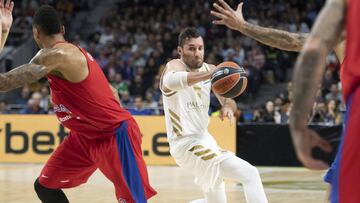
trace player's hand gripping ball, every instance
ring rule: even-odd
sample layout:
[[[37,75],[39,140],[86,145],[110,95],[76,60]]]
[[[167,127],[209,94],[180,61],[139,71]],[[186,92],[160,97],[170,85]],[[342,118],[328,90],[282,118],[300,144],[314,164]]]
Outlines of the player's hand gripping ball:
[[[212,88],[213,92],[221,96],[228,98],[233,98],[238,96],[242,94],[246,88],[247,87],[247,83],[248,81],[246,73],[244,69],[235,63],[230,61],[225,61],[216,66],[218,67],[217,68],[212,75],[211,81],[212,85]]]

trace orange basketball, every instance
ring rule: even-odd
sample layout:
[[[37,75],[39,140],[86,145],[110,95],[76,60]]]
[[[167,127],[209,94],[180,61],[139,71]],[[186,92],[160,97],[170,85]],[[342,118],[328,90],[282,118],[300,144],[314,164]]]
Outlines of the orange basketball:
[[[223,62],[217,66],[218,69],[214,72],[211,79],[212,87],[213,92],[221,96],[228,98],[233,98],[238,96],[243,93],[247,86],[247,76],[245,70],[241,67],[235,63],[230,61],[225,61],[227,62]]]

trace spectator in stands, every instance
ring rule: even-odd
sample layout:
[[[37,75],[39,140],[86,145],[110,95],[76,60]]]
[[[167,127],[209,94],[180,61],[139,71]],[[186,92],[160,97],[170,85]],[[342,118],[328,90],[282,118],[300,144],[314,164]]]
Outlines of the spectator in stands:
[[[338,87],[337,83],[333,83],[333,85],[332,83],[330,87],[330,91],[327,95],[326,93],[325,99],[328,103],[331,100],[335,100],[337,102],[342,102],[342,95],[338,88]]]
[[[30,97],[30,88],[28,86],[24,86],[21,91],[21,94],[19,98],[17,100],[16,98],[15,104],[25,105],[27,104]]]
[[[116,90],[117,88],[118,93],[121,95],[125,92],[129,92],[128,83],[122,79],[122,75],[120,73],[116,73],[115,75],[114,82],[113,81],[112,85]]]
[[[145,88],[147,87],[144,87],[143,82],[141,75],[137,74],[135,77],[133,82],[130,87],[130,91],[131,95],[139,95],[144,96],[145,92]]]
[[[46,114],[45,110],[41,107],[40,108],[40,103],[42,98],[41,94],[38,92],[34,92],[30,100],[28,100],[28,104],[27,107],[20,111],[21,114]]]
[[[151,115],[153,114],[152,110],[146,107],[146,105],[143,100],[142,96],[136,96],[135,98],[134,107],[129,109],[128,109],[131,114],[134,115]]]
[[[267,103],[266,101],[265,112],[263,118],[264,118],[264,122],[274,123],[275,121],[275,114],[274,103],[272,101],[268,101]]]
[[[332,84],[336,83],[336,80],[334,78],[333,71],[330,69],[326,69],[324,76],[324,78],[322,82],[323,95],[327,95],[327,93],[329,93]]]
[[[109,42],[113,42],[114,40],[113,29],[112,31],[111,27],[107,26],[104,30],[105,30],[100,36],[100,37],[99,41],[100,45],[104,45],[108,43]]]
[[[251,121],[252,122],[256,123],[259,122],[257,123],[265,122],[264,119],[264,110],[262,109],[255,109],[253,113],[253,115]]]
[[[160,77],[159,75],[157,76],[156,76],[152,85],[153,96],[153,100],[155,101],[159,101],[162,95],[162,94],[159,88],[158,89],[159,85]]]
[[[326,112],[326,106],[324,102],[325,101],[319,101],[315,103],[313,109],[313,113],[312,117],[310,121],[312,123],[323,123],[325,122]]]
[[[0,114],[10,114],[10,112],[8,108],[8,102],[5,100],[0,100]]]
[[[49,112],[48,111],[51,105],[49,89],[48,86],[44,85],[45,86],[42,86],[40,90],[41,96],[40,107],[42,107],[43,108],[45,112]]]
[[[72,43],[85,49],[87,49],[87,45],[85,41],[82,40],[80,35],[79,34],[75,34],[75,36],[73,38]]]
[[[257,93],[260,87],[261,81],[261,72],[252,66],[249,62],[249,60],[244,60],[244,68],[247,74],[248,82],[248,86],[246,92],[247,95],[251,97],[252,96]]]
[[[289,118],[291,109],[292,107],[292,103],[288,100],[284,100],[280,110],[280,123],[284,124],[289,122]]]
[[[327,110],[326,115],[324,120],[326,124],[331,125],[337,125],[341,124],[342,120],[342,117],[338,110],[337,105],[337,101],[333,99],[332,99],[327,102]]]
[[[322,101],[324,97],[323,97],[322,93],[322,89],[320,88],[319,88],[316,93],[315,97],[315,101]]]
[[[275,111],[279,111],[280,113],[283,103],[283,99],[279,96],[275,98],[274,103],[274,109]]]
[[[132,100],[130,96],[129,92],[125,91],[126,92],[122,92],[120,99],[122,106],[127,107],[131,105],[133,101]]]
[[[99,64],[99,66],[103,69],[107,69],[108,66],[110,62],[110,58],[107,56],[105,51],[103,49],[100,53],[99,58],[96,58],[96,60]]]
[[[157,109],[158,107],[158,101],[154,100],[153,97],[153,91],[152,89],[148,89],[146,92],[145,97],[145,101],[144,101],[146,106],[151,109]]]

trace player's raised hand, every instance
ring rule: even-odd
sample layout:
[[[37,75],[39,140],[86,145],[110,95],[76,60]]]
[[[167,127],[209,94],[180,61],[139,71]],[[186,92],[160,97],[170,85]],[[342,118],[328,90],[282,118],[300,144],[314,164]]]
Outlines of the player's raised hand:
[[[13,21],[12,10],[13,12],[14,2],[10,0],[6,0],[6,3],[4,2],[5,0],[0,0],[0,17],[2,28],[2,32],[7,32],[9,31]]]
[[[332,148],[330,144],[325,140],[319,136],[316,132],[306,127],[306,128],[299,130],[292,130],[293,141],[296,153],[298,158],[304,165],[305,166],[310,169],[320,170],[327,169],[329,166],[324,162],[320,160],[314,159],[312,156],[312,150],[316,147],[317,147],[326,152],[331,152]]]
[[[213,21],[213,24],[221,25],[225,25],[229,28],[236,30],[240,30],[246,22],[244,19],[242,11],[243,2],[239,4],[236,11],[231,8],[224,0],[219,0],[219,3],[214,3],[213,5],[215,9],[215,10],[210,11],[212,12],[210,13],[219,19]]]

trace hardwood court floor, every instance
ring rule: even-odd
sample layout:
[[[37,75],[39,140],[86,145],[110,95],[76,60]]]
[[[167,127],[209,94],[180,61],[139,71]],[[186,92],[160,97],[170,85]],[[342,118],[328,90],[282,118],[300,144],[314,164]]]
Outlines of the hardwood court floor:
[[[322,181],[322,177],[325,171],[312,171],[302,168],[259,167],[259,168],[267,196],[270,203],[320,203],[325,202],[325,191],[326,185]],[[194,185],[192,176],[178,167],[172,166],[149,166],[150,181],[158,192],[158,195],[152,198],[149,203],[184,203],[194,199],[201,198],[201,191]],[[41,169],[42,165],[36,164],[0,164],[0,203],[39,203],[33,189],[33,182]],[[112,185],[100,172],[96,171],[94,175],[90,178],[88,183],[77,188],[65,190],[66,193],[71,203],[116,203],[114,192]],[[234,183],[228,182],[226,187],[229,203],[240,203],[245,202],[242,187]]]

